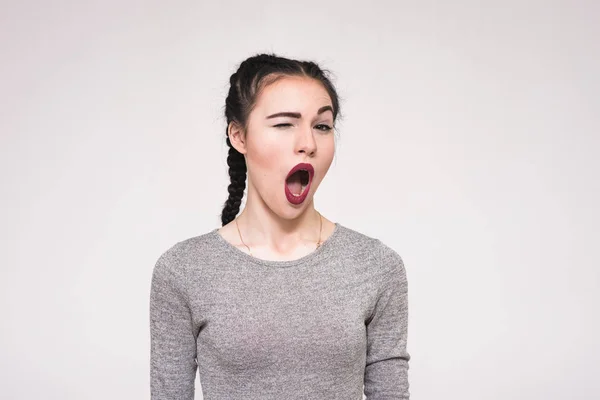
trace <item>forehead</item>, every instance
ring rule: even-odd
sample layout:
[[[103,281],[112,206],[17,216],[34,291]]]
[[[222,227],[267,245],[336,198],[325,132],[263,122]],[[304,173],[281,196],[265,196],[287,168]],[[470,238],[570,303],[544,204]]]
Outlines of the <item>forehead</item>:
[[[265,87],[259,97],[256,104],[255,110],[259,114],[266,115],[280,111],[284,111],[297,112],[315,114],[320,107],[333,104],[326,90],[320,82],[314,79],[306,77],[288,77],[286,76]]]

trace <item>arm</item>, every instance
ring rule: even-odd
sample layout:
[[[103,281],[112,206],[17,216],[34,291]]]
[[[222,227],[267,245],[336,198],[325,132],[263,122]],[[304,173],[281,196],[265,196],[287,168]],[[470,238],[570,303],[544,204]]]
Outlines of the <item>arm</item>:
[[[193,331],[191,313],[183,285],[185,281],[184,275],[171,264],[168,256],[164,253],[158,260],[154,268],[152,277],[150,299],[150,323],[151,345],[150,375],[151,381],[151,400],[194,400],[194,384],[197,368],[195,360],[196,354],[196,341]]]
[[[408,302],[407,282],[406,273],[402,259],[394,250],[380,242],[382,266],[387,272],[384,278],[373,313],[367,322],[367,354],[365,372],[364,393],[368,400],[409,400],[409,390],[408,373],[410,356],[407,350]]]

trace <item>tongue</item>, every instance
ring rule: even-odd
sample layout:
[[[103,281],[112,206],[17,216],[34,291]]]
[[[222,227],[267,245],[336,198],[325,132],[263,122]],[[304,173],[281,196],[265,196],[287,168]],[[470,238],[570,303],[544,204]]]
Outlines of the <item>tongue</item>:
[[[291,193],[296,195],[300,195],[302,191],[301,179],[299,174],[293,174],[287,181],[286,183]]]

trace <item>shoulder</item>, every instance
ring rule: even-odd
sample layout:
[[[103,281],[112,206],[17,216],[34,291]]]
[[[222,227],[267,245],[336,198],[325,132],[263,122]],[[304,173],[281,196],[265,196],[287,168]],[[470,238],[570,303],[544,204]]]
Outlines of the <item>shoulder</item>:
[[[405,266],[402,258],[398,252],[381,241],[379,241],[379,254],[381,266],[385,270],[384,272],[390,281],[399,281],[403,284],[406,284],[407,279]]]
[[[170,275],[174,278],[185,279],[186,271],[190,265],[197,265],[199,260],[206,257],[211,254],[211,250],[214,246],[213,235],[215,231],[210,231],[196,236],[190,237],[174,243],[162,251],[155,263],[154,270],[154,275]]]
[[[340,241],[343,246],[362,253],[367,252],[376,260],[379,268],[379,273],[390,277],[394,276],[399,277],[405,276],[405,269],[403,260],[398,251],[388,244],[383,242],[380,238],[366,234],[345,226],[343,226]]]
[[[359,251],[367,251],[372,252],[378,247],[378,239],[342,224],[338,224],[340,232],[337,238],[338,244],[342,247]]]

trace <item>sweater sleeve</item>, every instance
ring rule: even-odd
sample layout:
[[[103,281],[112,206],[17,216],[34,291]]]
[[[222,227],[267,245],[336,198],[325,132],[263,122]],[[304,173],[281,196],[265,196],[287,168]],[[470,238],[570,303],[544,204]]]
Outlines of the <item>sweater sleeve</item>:
[[[196,340],[194,336],[190,309],[184,288],[185,278],[182,271],[171,264],[168,256],[165,252],[158,260],[153,270],[150,295],[150,323],[151,345],[150,378],[151,400],[193,400],[195,389],[194,384],[197,368],[196,359]]]
[[[382,267],[387,271],[372,314],[367,322],[367,354],[365,371],[364,390],[367,400],[409,400],[409,390],[408,373],[410,356],[407,350],[408,304],[408,291],[406,273],[402,259],[393,249],[379,242]]]

